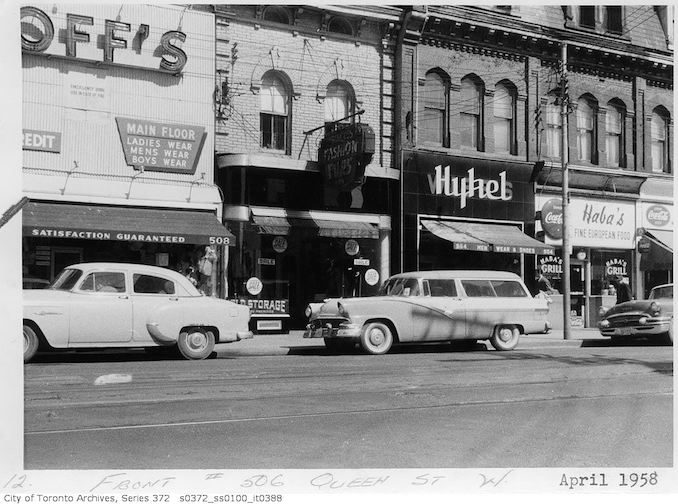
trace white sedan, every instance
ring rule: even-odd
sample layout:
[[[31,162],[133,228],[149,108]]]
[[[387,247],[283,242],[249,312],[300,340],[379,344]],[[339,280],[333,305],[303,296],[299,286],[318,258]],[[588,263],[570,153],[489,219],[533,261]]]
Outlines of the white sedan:
[[[38,350],[91,348],[176,347],[186,359],[204,359],[212,353],[216,345],[252,338],[252,333],[249,329],[249,308],[229,301],[204,296],[180,273],[167,269],[153,266],[117,263],[86,263],[67,266],[47,289],[23,291],[23,316],[24,362],[29,361]]]

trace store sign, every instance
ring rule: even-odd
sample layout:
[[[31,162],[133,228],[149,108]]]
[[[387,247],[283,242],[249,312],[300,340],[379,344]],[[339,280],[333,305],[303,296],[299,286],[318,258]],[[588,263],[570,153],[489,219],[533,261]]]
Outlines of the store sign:
[[[379,281],[379,274],[376,269],[370,268],[365,272],[364,277],[365,281],[368,285],[372,286],[376,285]]]
[[[32,130],[28,129],[23,129],[23,150],[29,150],[49,152],[59,153],[61,150],[61,133],[56,132]]]
[[[370,265],[370,260],[368,259],[358,258],[360,259],[354,259],[353,262],[354,266],[357,266],[366,267]]]
[[[668,226],[671,221],[671,211],[666,207],[662,205],[650,205],[646,210],[645,214],[647,222],[652,226],[647,226],[649,227],[660,228]]]
[[[499,172],[497,179],[485,179],[475,176],[475,168],[468,169],[464,177],[451,176],[450,165],[444,166],[438,165],[433,168],[432,173],[427,174],[430,192],[434,195],[440,195],[451,196],[459,198],[459,205],[461,209],[466,208],[468,198],[509,201],[513,198],[512,184],[506,180],[506,171]]]
[[[318,154],[318,162],[327,184],[343,190],[350,190],[363,184],[365,167],[369,164],[375,151],[375,135],[370,125],[358,123],[346,126],[340,124],[332,131],[328,132],[322,140]]]
[[[142,167],[146,170],[153,171],[191,174],[195,173],[200,154],[206,135],[204,127],[177,124],[159,123],[145,120],[117,117],[116,120],[121,140],[126,162],[129,166]]]
[[[261,257],[257,259],[257,263],[260,265],[274,266],[276,262],[275,259],[271,258],[265,258]]]
[[[610,259],[605,262],[605,275],[608,277],[622,276],[626,277],[629,276],[627,271],[628,269],[628,264],[626,260],[622,258],[613,258],[615,259]]]
[[[652,242],[646,237],[641,237],[639,241],[638,240],[637,248],[638,252],[642,254],[645,254],[650,252],[652,247]]]
[[[111,230],[95,230],[79,228],[75,226],[69,229],[31,226],[32,227],[24,227],[24,235],[39,238],[55,238],[101,240],[149,243],[213,245],[230,245],[230,236],[215,236],[187,234],[166,233],[162,234]]]
[[[543,206],[541,212],[541,223],[546,235],[553,239],[562,239],[563,234],[562,233],[563,213],[562,200],[553,198],[547,201]]]
[[[263,284],[259,278],[256,277],[252,277],[246,281],[246,288],[249,294],[256,295],[260,294],[263,288]]]
[[[186,34],[178,30],[170,30],[163,32],[159,27],[141,23],[127,23],[118,16],[116,20],[108,19],[95,19],[91,16],[69,12],[59,13],[50,17],[42,10],[33,6],[24,6],[20,10],[22,52],[48,56],[58,56],[99,63],[118,64],[152,69],[175,74],[181,72],[188,61],[188,56],[181,47],[186,39]]]
[[[602,200],[573,198],[569,204],[568,217],[568,226],[571,245],[575,247],[607,248],[620,249],[635,249],[635,205],[630,202],[614,200]],[[558,222],[560,221],[560,232],[562,236],[562,208],[558,210],[557,199],[550,198],[542,202],[542,226],[544,230],[546,244],[561,245],[561,239],[553,237],[558,235]]]
[[[288,299],[256,299],[236,298],[229,301],[250,307],[250,312],[252,316],[261,315],[289,315],[289,303]]]
[[[278,253],[282,253],[286,251],[288,247],[288,243],[286,238],[282,236],[277,236],[273,239],[272,243],[272,247],[274,251]]]
[[[563,262],[562,258],[554,255],[552,256],[540,256],[538,260],[539,267],[539,271],[545,275],[548,279],[560,279],[562,275],[563,271]]]
[[[350,239],[345,242],[345,251],[348,255],[353,256],[357,255],[359,251],[359,244],[356,240]]]

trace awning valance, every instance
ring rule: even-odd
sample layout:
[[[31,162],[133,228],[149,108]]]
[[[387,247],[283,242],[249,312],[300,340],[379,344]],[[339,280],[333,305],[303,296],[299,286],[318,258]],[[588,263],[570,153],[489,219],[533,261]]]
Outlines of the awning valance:
[[[659,270],[669,270],[673,269],[673,231],[653,230],[646,230],[644,236],[650,240],[651,244],[649,252],[640,254],[640,267],[641,271]]]
[[[466,250],[489,251],[503,253],[516,253],[550,255],[554,253],[554,248],[523,233],[521,229],[514,225],[477,222],[469,222],[422,219],[422,225],[432,233],[437,236],[453,243],[455,250]]]
[[[646,230],[645,235],[649,239],[656,244],[671,253],[673,252],[673,231],[663,230]]]
[[[252,221],[260,234],[281,235],[289,235],[292,228],[300,228],[315,231],[317,236],[339,238],[363,238],[378,239],[379,231],[376,225],[368,222],[358,221],[321,219],[314,217],[305,218],[279,215],[275,216],[265,215],[261,212],[253,209]]]
[[[55,238],[86,239],[157,243],[207,245],[235,245],[235,239],[225,226],[220,223],[215,214],[207,211],[127,207],[103,205],[91,205],[49,202],[30,202],[23,208],[23,236]]]

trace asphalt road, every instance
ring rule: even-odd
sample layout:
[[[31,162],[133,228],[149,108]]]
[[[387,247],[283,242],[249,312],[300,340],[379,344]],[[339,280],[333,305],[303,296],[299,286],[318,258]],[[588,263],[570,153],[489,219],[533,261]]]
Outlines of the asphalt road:
[[[195,362],[150,357],[141,351],[47,355],[25,366],[25,469],[130,469],[273,468],[538,467],[635,466],[662,467],[672,465],[672,348],[642,343],[613,347],[604,339],[565,344],[556,340],[535,339],[522,342],[517,351],[495,352],[481,343],[469,351],[448,344],[412,347],[382,356],[329,354],[319,342],[288,339],[289,343],[267,353],[262,339],[256,346],[229,347],[210,360]]]

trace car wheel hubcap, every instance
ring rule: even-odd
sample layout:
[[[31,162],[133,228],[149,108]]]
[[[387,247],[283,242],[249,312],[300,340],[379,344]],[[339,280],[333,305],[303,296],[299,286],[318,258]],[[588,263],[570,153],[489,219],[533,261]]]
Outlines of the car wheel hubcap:
[[[503,342],[508,342],[512,339],[513,334],[512,330],[508,329],[502,329],[499,334],[499,339]]]
[[[378,347],[379,346],[385,343],[385,335],[382,330],[378,329],[372,329],[374,330],[370,331],[369,340],[371,344]]]
[[[23,345],[24,351],[25,353],[28,349],[29,345],[29,340],[28,336],[24,330],[23,335]]]
[[[207,345],[207,339],[205,335],[198,332],[196,332],[189,335],[187,342],[189,347],[193,350],[200,350],[204,349]]]

